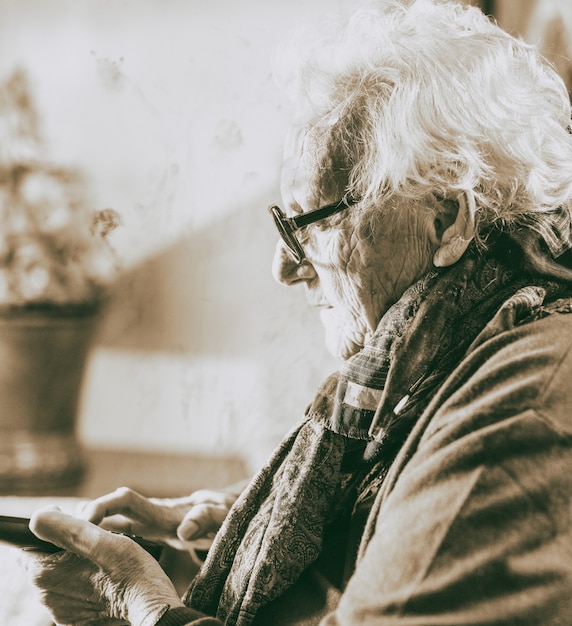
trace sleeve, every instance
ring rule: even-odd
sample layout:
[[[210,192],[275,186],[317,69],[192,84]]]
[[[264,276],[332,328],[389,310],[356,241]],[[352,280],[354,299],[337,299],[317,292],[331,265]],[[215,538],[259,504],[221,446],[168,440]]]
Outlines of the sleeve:
[[[555,626],[569,622],[572,611],[572,532],[571,528],[572,448],[569,409],[572,404],[572,316],[554,316],[509,332],[482,345],[464,365],[462,382],[435,413],[428,428],[379,509],[374,532],[335,611],[323,619],[320,626],[427,626],[484,625]]]
[[[166,613],[165,612],[156,624],[156,626],[222,626],[222,622],[215,618],[209,617],[190,608],[184,607],[170,608]]]

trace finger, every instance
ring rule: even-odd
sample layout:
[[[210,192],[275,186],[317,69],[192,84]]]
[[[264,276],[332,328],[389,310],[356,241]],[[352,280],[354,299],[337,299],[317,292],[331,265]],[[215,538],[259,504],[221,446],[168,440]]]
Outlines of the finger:
[[[137,534],[133,527],[133,522],[124,516],[118,515],[113,515],[113,516],[105,518],[97,524],[102,528],[112,531],[130,535]],[[78,518],[94,522],[90,519],[91,513],[90,515],[91,508],[88,511],[88,507],[91,507],[93,502],[92,500],[81,500],[76,506],[73,514]]]
[[[224,520],[228,512],[228,508],[224,506],[204,504],[199,504],[190,509],[177,529],[177,535],[181,541],[191,541],[206,536],[210,533],[217,532]]]
[[[98,525],[101,528],[110,531],[130,535],[146,535],[149,534],[142,529],[146,528],[141,524],[134,522],[128,518],[120,515],[115,515],[101,521]]]
[[[89,521],[95,524],[99,524],[106,518],[116,515],[121,515],[139,522],[144,523],[154,519],[156,515],[156,506],[146,498],[140,494],[126,487],[121,487],[111,493],[96,499],[86,504],[81,514],[82,519]]]
[[[88,559],[101,566],[105,566],[110,555],[116,555],[130,549],[143,550],[127,537],[112,534],[91,523],[63,513],[59,511],[49,510],[39,510],[32,515],[29,525],[32,532],[42,539],[53,543],[74,554]]]

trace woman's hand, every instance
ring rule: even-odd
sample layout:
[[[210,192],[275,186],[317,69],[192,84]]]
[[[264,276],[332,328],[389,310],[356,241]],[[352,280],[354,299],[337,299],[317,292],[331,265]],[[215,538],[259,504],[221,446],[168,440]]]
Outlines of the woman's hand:
[[[198,548],[207,549],[239,493],[240,489],[223,491],[199,490],[187,497],[172,499],[147,498],[128,488],[122,487],[115,491],[83,505],[76,513],[84,519],[107,529],[128,534],[140,535],[146,538],[164,543],[181,550]]]
[[[43,602],[50,612],[55,622],[59,624],[131,624],[135,626],[152,626],[169,607],[183,606],[173,585],[157,561],[129,538],[108,532],[90,523],[54,510],[35,512],[30,523],[31,530],[41,538],[62,547],[66,551],[50,555],[31,552],[23,552],[25,563],[34,583],[39,590]]]

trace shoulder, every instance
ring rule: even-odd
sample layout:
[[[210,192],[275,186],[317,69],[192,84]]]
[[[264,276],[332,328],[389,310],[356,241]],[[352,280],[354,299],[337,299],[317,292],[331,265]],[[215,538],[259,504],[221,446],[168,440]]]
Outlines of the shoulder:
[[[474,470],[488,474],[500,471],[521,477],[525,483],[531,471],[538,477],[543,476],[547,494],[562,489],[572,488],[572,484],[564,486],[559,476],[563,469],[572,476],[572,337],[572,314],[554,314],[520,326],[516,326],[489,339],[468,354],[437,395],[422,419],[423,423],[417,441],[410,443],[409,462],[400,469],[407,475],[415,467],[422,466],[425,473],[470,473]]]
[[[555,313],[539,319],[504,331],[482,343],[468,354],[438,394],[433,405],[433,414],[425,435],[429,436],[455,422],[458,426],[462,423],[465,429],[476,430],[490,426],[500,426],[505,419],[533,412],[556,432],[572,434],[572,328],[572,314]]]
[[[441,399],[437,398],[426,419],[426,425],[399,473],[388,501],[417,503],[433,521],[440,545],[433,554],[431,566],[451,565],[452,555],[463,542],[477,550],[486,548],[487,567],[507,563],[512,559],[531,565],[541,553],[562,576],[569,591],[572,583],[572,566],[560,560],[559,549],[572,539],[569,511],[572,486],[572,314],[553,314],[535,321],[514,327],[491,338],[470,353],[446,384]]]
[[[423,616],[433,623],[465,623],[478,617],[479,623],[533,623],[556,624],[572,609],[572,582],[570,498],[572,491],[572,431],[568,408],[572,400],[572,315],[555,314],[495,335],[475,348],[446,382],[394,465],[372,513],[376,520],[368,532],[354,581],[350,581],[348,598],[360,594],[351,611],[369,601],[381,615],[391,614],[397,605],[401,616]],[[355,584],[358,580],[368,592],[358,592]]]

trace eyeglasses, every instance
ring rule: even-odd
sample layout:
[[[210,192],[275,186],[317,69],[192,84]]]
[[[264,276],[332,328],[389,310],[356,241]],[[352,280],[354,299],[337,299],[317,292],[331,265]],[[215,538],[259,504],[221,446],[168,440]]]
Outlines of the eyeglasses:
[[[308,225],[324,219],[344,210],[357,203],[356,199],[348,198],[293,217],[286,217],[282,210],[276,205],[271,205],[267,208],[272,215],[279,233],[287,249],[297,264],[301,264],[305,258],[305,254],[301,245],[297,239],[294,232]]]

